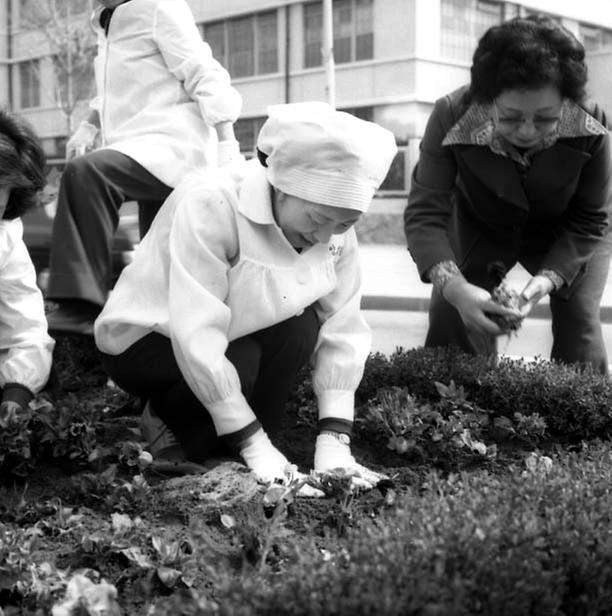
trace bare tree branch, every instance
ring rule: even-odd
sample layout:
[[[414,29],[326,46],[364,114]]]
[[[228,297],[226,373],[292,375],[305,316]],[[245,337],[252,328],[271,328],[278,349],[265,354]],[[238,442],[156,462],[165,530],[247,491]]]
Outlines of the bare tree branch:
[[[96,51],[95,36],[89,24],[90,0],[26,0],[22,5],[21,18],[26,27],[41,34],[47,42],[49,54],[52,59],[55,77],[55,96],[56,102],[66,117],[67,131],[71,134],[73,126],[72,116],[79,103],[90,98],[93,92],[93,61]]]

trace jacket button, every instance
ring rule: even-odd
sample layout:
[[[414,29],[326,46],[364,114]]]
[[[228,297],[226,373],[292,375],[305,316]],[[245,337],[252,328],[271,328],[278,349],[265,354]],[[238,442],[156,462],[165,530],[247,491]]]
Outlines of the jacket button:
[[[309,278],[308,271],[299,271],[297,274],[297,282],[302,285],[307,283]]]

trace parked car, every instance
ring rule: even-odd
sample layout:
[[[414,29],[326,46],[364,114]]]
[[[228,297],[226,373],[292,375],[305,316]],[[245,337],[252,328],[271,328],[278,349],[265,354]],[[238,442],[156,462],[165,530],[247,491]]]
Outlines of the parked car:
[[[56,209],[56,200],[54,199],[44,206],[33,210],[23,216],[24,234],[24,240],[36,269],[38,282],[42,290],[46,292],[46,282],[48,273],[53,221]],[[138,219],[138,210],[136,202],[128,202],[121,207],[119,227],[114,239],[112,256],[113,274],[115,279],[126,264],[130,262],[133,251],[139,242]]]

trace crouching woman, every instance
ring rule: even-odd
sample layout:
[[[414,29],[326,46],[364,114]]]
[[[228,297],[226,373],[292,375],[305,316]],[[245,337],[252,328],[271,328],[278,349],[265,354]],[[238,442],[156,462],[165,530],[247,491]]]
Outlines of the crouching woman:
[[[210,172],[185,179],[170,195],[130,263],[119,279],[95,325],[95,337],[110,376],[125,390],[148,400],[144,419],[155,458],[199,463],[234,449],[262,481],[283,478],[290,461],[269,440],[278,430],[286,402],[299,369],[312,358],[314,391],[317,395],[320,433],[316,439],[314,469],[319,472],[339,468],[360,474],[364,487],[372,487],[380,477],[357,463],[349,449],[354,410],[354,392],[362,376],[365,361],[370,349],[370,331],[360,311],[360,270],[354,224],[367,209],[397,150],[391,132],[318,102],[273,106],[258,138],[259,156],[232,173]]]
[[[40,143],[30,126],[21,119],[0,109],[0,386],[1,390],[0,409],[0,429],[6,425],[16,413],[25,408],[30,400],[47,382],[50,372],[54,342],[48,334],[42,295],[36,284],[35,270],[22,237],[23,227],[20,217],[38,203],[40,190],[45,186],[44,171],[45,157]]]

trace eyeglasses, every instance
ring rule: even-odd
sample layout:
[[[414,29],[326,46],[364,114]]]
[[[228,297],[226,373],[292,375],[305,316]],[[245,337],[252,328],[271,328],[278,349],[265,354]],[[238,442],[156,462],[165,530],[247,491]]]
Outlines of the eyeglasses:
[[[496,102],[494,100],[495,119],[498,124],[507,129],[514,130],[519,130],[523,125],[523,124],[528,122],[532,124],[536,131],[541,132],[550,132],[556,128],[560,120],[560,116],[540,116],[536,115],[531,118],[527,118],[519,116],[500,115],[499,109]]]

